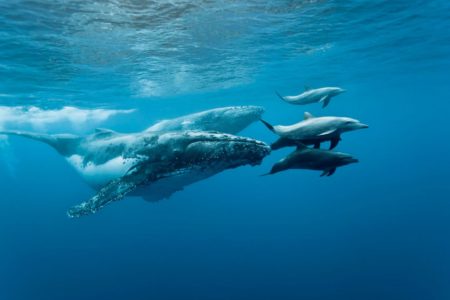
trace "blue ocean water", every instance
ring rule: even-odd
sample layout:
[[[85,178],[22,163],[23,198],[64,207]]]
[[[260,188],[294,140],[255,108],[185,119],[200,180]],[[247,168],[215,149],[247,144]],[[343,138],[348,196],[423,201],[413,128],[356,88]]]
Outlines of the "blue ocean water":
[[[19,129],[39,132],[89,134],[97,126],[128,133],[143,130],[156,121],[216,107],[236,105],[260,105],[266,108],[264,118],[278,125],[299,122],[305,110],[317,115],[352,116],[370,125],[370,129],[345,135],[337,150],[354,154],[361,162],[338,169],[335,175],[322,179],[319,172],[297,170],[259,177],[291,150],[274,151],[260,166],[230,170],[190,186],[168,199],[152,204],[133,197],[110,205],[96,215],[73,220],[68,218],[65,210],[95,194],[58,153],[46,145],[16,137],[0,138],[0,300],[105,299],[391,299],[450,300],[450,190],[448,169],[450,165],[449,89],[450,45],[450,2],[441,0],[424,1],[130,1],[2,1],[0,10],[0,129]],[[323,110],[320,105],[294,106],[280,101],[273,91],[294,95],[305,87],[340,86],[347,90]],[[271,143],[277,138],[262,125],[255,123],[241,134]]]

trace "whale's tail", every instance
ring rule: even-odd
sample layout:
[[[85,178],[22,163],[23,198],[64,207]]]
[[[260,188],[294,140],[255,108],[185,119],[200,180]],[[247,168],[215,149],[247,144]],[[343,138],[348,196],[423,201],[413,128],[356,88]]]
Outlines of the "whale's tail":
[[[273,132],[275,132],[274,126],[273,126],[269,123],[260,118],[260,120],[267,128]]]
[[[69,154],[74,147],[78,144],[81,138],[79,136],[68,134],[55,134],[55,135],[35,133],[22,131],[0,131],[0,135],[10,135],[19,136],[39,141],[45,143],[49,145],[59,152],[60,154],[65,155]]]

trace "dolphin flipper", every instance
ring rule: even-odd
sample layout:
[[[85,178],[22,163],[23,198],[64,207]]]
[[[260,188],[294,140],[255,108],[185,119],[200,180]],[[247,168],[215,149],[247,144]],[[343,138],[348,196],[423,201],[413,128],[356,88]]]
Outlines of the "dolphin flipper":
[[[322,97],[319,102],[322,102],[323,103],[322,108],[325,108],[330,102],[331,98],[332,97],[328,95],[323,97]]]
[[[341,139],[339,135],[338,137],[334,137],[336,138],[331,139],[330,143],[330,147],[329,150],[331,150],[335,148],[338,144]]]
[[[331,168],[333,169],[325,170],[324,170],[320,176],[321,177],[326,176],[330,176],[334,174],[336,170],[336,168]]]

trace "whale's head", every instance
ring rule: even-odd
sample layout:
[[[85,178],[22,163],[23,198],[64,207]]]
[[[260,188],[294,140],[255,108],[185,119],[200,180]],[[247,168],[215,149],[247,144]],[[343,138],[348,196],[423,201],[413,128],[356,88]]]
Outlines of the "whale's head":
[[[196,132],[187,132],[186,135],[190,137],[182,156],[185,160],[197,165],[202,165],[208,168],[218,167],[225,169],[233,168],[243,165],[259,165],[261,162],[271,151],[269,146],[263,142],[249,138],[220,133]]]
[[[369,126],[363,123],[362,123],[358,120],[350,118],[344,117],[343,118],[339,118],[338,123],[338,127],[341,133],[342,132],[346,132],[355,130],[364,129],[368,128]]]
[[[211,170],[222,170],[237,167],[243,165],[257,165],[261,163],[262,159],[270,153],[270,147],[263,142],[248,138],[222,133],[214,132],[192,131],[176,131],[172,132],[166,132],[159,134],[151,134],[141,146],[139,150],[135,152],[137,156],[143,158],[147,163],[151,163],[170,162],[179,169],[192,168],[200,168],[206,171]]]

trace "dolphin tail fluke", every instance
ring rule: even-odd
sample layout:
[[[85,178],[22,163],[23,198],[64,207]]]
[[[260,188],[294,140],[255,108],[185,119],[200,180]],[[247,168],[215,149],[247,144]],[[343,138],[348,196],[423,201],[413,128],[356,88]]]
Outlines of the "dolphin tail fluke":
[[[276,94],[281,100],[286,101],[286,99],[277,91],[275,91]]]
[[[262,119],[259,120],[267,127],[267,128],[273,132],[275,132],[275,130],[273,126],[271,124],[267,122]]]
[[[21,131],[0,131],[0,135],[18,136],[27,138],[39,141],[48,144],[62,154],[63,154],[69,149],[72,142],[79,140],[79,137],[74,135],[66,134],[53,135],[47,134],[36,133]]]

